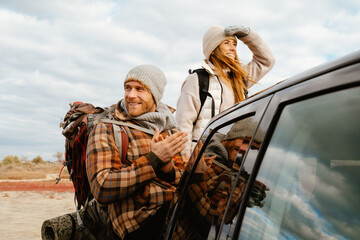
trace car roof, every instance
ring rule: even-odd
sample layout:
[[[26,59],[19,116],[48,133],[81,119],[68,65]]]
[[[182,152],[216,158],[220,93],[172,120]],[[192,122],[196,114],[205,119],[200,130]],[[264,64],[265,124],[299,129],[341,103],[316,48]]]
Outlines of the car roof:
[[[297,84],[332,71],[360,62],[360,50],[342,57],[320,65],[312,68],[296,75],[290,78],[284,80],[254,95],[249,98],[250,99],[254,97],[258,98],[262,98],[266,96],[274,93],[281,90]]]

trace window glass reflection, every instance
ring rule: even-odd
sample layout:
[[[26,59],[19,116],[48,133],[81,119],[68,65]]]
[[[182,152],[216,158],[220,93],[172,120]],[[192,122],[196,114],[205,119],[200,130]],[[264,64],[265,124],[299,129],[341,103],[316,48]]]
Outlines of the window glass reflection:
[[[360,235],[360,208],[358,204],[360,199],[360,171],[360,88],[355,88],[318,97],[290,105],[284,108],[264,158],[257,179],[266,183],[270,190],[267,195],[265,204],[263,208],[247,208],[240,234],[240,239],[358,239]]]
[[[217,233],[221,223],[233,188],[235,189],[231,202],[233,211],[228,212],[225,219],[226,224],[231,223],[236,213],[236,210],[240,204],[249,174],[245,171],[241,171],[240,168],[243,158],[249,146],[250,141],[255,130],[256,125],[252,118],[246,118],[228,126],[215,133],[212,137],[203,154],[196,168],[194,177],[190,180],[190,184],[185,196],[185,200],[181,204],[179,212],[178,221],[174,233],[174,239],[212,239]],[[206,136],[201,139],[190,160],[187,171],[193,167],[196,158],[206,137]],[[261,205],[264,197],[263,193],[265,189],[257,189],[258,195],[253,202],[253,206],[257,205]],[[241,175],[240,181],[235,184],[235,178],[240,171]]]

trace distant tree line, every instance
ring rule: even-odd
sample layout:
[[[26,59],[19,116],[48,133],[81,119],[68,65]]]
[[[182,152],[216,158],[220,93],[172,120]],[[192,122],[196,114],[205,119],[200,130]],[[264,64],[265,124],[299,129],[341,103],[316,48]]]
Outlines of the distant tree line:
[[[21,157],[21,161],[18,156],[14,155],[8,155],[4,157],[1,162],[2,165],[16,164],[27,161],[27,157],[23,156]],[[64,162],[64,154],[60,152],[58,152],[54,154],[53,157],[56,158],[56,161],[62,163]],[[36,164],[41,164],[45,163],[45,162],[41,156],[39,155],[30,161]]]

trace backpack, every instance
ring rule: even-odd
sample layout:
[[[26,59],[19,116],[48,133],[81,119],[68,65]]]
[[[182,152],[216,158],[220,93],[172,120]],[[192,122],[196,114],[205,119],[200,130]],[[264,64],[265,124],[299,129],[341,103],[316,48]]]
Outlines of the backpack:
[[[63,121],[60,125],[63,129],[62,133],[65,137],[65,158],[64,167],[66,166],[75,190],[75,196],[78,209],[84,205],[89,195],[90,189],[86,171],[86,152],[88,135],[94,125],[107,115],[111,114],[111,109],[105,110],[99,107],[94,107],[92,104],[79,102],[76,102],[70,105],[70,109],[66,114]],[[118,146],[122,159],[126,159],[126,155],[128,143],[128,139],[125,131],[121,127],[119,132],[118,125],[111,124],[107,124],[113,129],[115,139],[120,137],[123,143]],[[59,175],[58,182],[61,180]]]
[[[76,102],[70,105],[70,109],[66,114],[63,121],[60,125],[63,129],[62,133],[65,137],[65,158],[64,167],[66,166],[75,190],[75,196],[77,203],[77,208],[79,209],[84,206],[90,194],[90,188],[86,171],[86,152],[88,137],[88,135],[95,125],[100,122],[106,123],[111,129],[114,134],[115,143],[120,154],[123,165],[130,165],[126,157],[129,141],[126,132],[122,126],[126,126],[137,129],[150,134],[153,134],[153,132],[140,126],[112,119],[112,113],[115,109],[115,106],[105,109],[99,107],[95,107],[89,103]],[[60,181],[61,169],[57,183]]]
[[[215,102],[212,96],[208,91],[209,85],[209,78],[210,76],[208,72],[203,68],[193,70],[189,69],[189,74],[195,73],[198,75],[199,93],[200,103],[201,101],[200,109],[194,122],[193,121],[193,125],[194,127],[198,119],[203,106],[207,97],[210,97],[212,101],[211,110],[211,118],[214,117],[215,113]]]
[[[212,96],[208,91],[209,87],[209,82],[210,74],[203,68],[199,68],[194,70],[189,69],[189,74],[195,73],[198,75],[199,93],[200,103],[201,101],[200,109],[196,118],[194,122],[193,121],[193,125],[194,127],[198,119],[203,106],[207,97],[210,97],[212,101],[211,110],[211,117],[212,119],[215,115],[215,102]],[[248,92],[245,88],[244,90],[244,94],[246,99],[248,96]],[[245,79],[243,77],[243,82],[246,83]]]

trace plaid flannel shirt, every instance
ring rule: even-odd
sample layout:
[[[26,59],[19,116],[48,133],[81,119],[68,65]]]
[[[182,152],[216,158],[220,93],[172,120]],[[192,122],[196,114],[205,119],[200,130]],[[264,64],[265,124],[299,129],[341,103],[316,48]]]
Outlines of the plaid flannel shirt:
[[[127,155],[127,162],[132,164],[124,166],[117,148],[111,128],[107,125],[103,123],[98,123],[90,133],[87,148],[86,161],[87,173],[92,194],[100,204],[108,206],[108,210],[114,231],[122,238],[128,233],[130,233],[140,228],[146,219],[154,215],[164,203],[170,202],[173,197],[175,191],[175,187],[178,183],[182,174],[184,167],[184,161],[188,158],[178,153],[173,159],[173,171],[167,174],[160,172],[160,161],[154,153],[150,151],[150,144],[152,136],[138,130],[125,127],[129,140]],[[117,108],[114,115],[115,119],[138,124],[129,120],[121,109]],[[163,137],[169,134],[166,132],[162,132]]]

